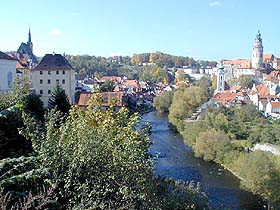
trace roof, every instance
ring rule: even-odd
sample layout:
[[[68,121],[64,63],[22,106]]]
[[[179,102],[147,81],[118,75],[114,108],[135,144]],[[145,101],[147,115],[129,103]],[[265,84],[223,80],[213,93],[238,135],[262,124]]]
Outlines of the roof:
[[[119,83],[121,82],[122,78],[117,76],[104,76],[100,78],[99,81],[103,82],[108,81],[113,81]]]
[[[7,54],[0,51],[0,59],[9,60],[17,60],[17,59],[12,57]]]
[[[269,95],[269,89],[266,85],[260,84],[261,85],[257,85],[256,87],[258,95]]]
[[[38,61],[36,57],[33,53],[32,50],[29,45],[25,43],[21,43],[21,44],[18,50],[17,51],[18,54],[27,54],[31,59],[33,63],[38,63]]]
[[[269,81],[273,83],[278,84],[279,82],[279,80],[276,76],[270,75],[266,76],[264,79],[265,81]]]
[[[251,60],[249,59],[236,59],[232,60],[225,60],[224,59],[223,64],[228,65],[239,65],[243,68],[251,68]]]
[[[81,74],[75,74],[75,79],[78,80],[84,80],[85,79],[87,75]]]
[[[263,60],[266,61],[268,60],[271,61],[274,59],[274,55],[271,53],[267,54],[264,54],[263,56]]]
[[[88,106],[90,103],[90,99],[94,96],[92,95],[100,96],[104,99],[103,100],[102,106],[110,106],[110,105],[113,101],[111,100],[116,99],[117,99],[117,106],[122,106],[122,97],[124,94],[123,90],[122,92],[110,92],[92,93],[81,93],[79,98],[78,105],[79,106]]]
[[[272,108],[280,108],[280,102],[271,102]]]
[[[125,80],[122,84],[125,86],[131,86],[136,88],[140,88],[139,82],[135,80]]]
[[[232,92],[228,91],[223,91],[225,92],[218,93],[214,95],[212,99],[215,101],[219,102],[225,105],[226,103],[230,102],[236,98],[237,94],[237,93]]]
[[[73,70],[72,66],[70,64],[65,57],[60,54],[46,54],[42,59],[40,62],[33,70],[69,70]]]
[[[238,86],[234,86],[230,89],[233,90],[238,91],[242,90],[243,87],[240,85]]]

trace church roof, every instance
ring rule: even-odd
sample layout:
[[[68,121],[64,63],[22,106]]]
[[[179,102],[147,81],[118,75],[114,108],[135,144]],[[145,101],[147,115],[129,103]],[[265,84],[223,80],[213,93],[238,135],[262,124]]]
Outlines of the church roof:
[[[22,54],[26,54],[31,58],[33,63],[38,63],[38,61],[36,57],[33,53],[29,45],[25,43],[21,43],[21,44],[18,50],[17,49],[17,53]]]
[[[9,60],[18,60],[12,57],[7,54],[0,51],[0,59]]]
[[[72,67],[65,57],[60,54],[46,54],[42,59],[40,62],[33,70],[70,70],[74,69]]]

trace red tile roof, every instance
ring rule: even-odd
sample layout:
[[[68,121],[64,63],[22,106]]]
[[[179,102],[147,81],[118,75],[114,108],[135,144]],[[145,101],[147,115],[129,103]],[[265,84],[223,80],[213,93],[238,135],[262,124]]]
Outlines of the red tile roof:
[[[228,91],[223,91],[225,92],[218,93],[215,95],[214,96],[212,99],[217,102],[219,102],[225,105],[226,103],[230,102],[236,98],[237,94],[237,93],[232,92]]]
[[[259,95],[269,95],[270,93],[269,92],[269,88],[265,85],[261,84],[256,86],[258,96]]]
[[[114,102],[116,102],[112,100],[117,100],[116,103],[117,106],[122,106],[123,104],[123,98],[124,92],[103,92],[99,93],[81,93],[79,98],[78,105],[79,106],[87,106],[90,104],[90,100],[93,96],[94,95],[101,97],[102,97],[103,101],[102,106],[108,107]]]
[[[119,83],[121,82],[122,78],[121,77],[113,76],[104,76],[99,79],[101,82],[109,81],[113,81]]]
[[[136,88],[140,88],[139,82],[136,80],[125,80],[122,84],[125,86],[131,86]]]
[[[272,107],[275,108],[280,108],[280,102],[271,102]]]

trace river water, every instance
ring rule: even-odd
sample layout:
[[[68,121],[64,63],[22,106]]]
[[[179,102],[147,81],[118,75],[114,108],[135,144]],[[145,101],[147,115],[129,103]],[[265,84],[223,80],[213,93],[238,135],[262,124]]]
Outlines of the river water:
[[[200,158],[196,158],[193,153],[191,148],[185,145],[181,136],[171,130],[168,126],[168,116],[165,114],[160,114],[155,111],[143,115],[142,120],[151,122],[152,128],[152,133],[150,138],[153,142],[149,152],[159,157],[155,165],[155,173],[161,175],[181,180],[188,181],[192,180],[201,184],[202,191],[206,193],[210,201],[210,205],[215,209],[250,210],[259,210],[264,209],[261,204],[260,200],[252,194],[239,188],[239,180],[233,175],[229,171],[225,170],[217,164],[204,161]]]

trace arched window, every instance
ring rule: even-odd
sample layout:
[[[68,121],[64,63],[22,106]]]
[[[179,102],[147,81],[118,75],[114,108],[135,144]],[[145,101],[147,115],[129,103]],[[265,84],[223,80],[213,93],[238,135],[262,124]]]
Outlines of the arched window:
[[[12,72],[8,72],[7,78],[8,84],[8,88],[11,88],[12,87],[12,83],[13,77]]]

